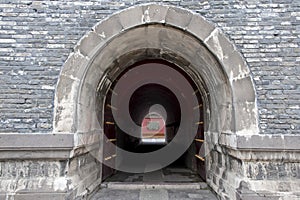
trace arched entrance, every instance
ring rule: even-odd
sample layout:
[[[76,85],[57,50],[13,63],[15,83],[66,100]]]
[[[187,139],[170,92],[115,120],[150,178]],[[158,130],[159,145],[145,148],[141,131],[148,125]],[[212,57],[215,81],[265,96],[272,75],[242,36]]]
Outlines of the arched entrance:
[[[147,4],[130,8],[114,15],[96,25],[79,43],[63,67],[56,91],[55,101],[54,132],[58,133],[65,132],[74,134],[75,147],[74,156],[83,157],[87,154],[92,154],[95,159],[103,160],[103,149],[105,141],[103,139],[103,129],[104,119],[101,114],[99,121],[99,113],[105,113],[105,99],[111,86],[119,75],[135,63],[148,59],[158,59],[174,64],[184,71],[196,85],[203,100],[205,123],[204,135],[206,143],[206,151],[205,161],[207,182],[220,196],[234,198],[236,191],[244,175],[230,168],[227,161],[238,162],[226,155],[224,148],[235,143],[234,139],[235,135],[249,135],[258,134],[257,113],[254,88],[248,67],[239,53],[230,41],[216,28],[199,15],[186,10],[175,7],[151,4]],[[91,174],[91,178],[82,180],[74,178],[74,187],[77,187],[76,195],[80,195],[87,186],[96,181],[101,182],[102,178],[101,167],[97,167]],[[94,161],[87,159],[91,166]],[[99,165],[95,162],[95,166]]]
[[[104,133],[106,137],[103,144],[104,162],[102,173],[103,179],[114,173],[114,169],[119,169],[123,171],[142,173],[151,171],[166,167],[180,158],[185,166],[198,173],[204,181],[206,179],[204,143],[204,108],[203,101],[199,91],[200,89],[186,72],[174,64],[161,60],[146,60],[138,62],[124,70],[120,75],[116,77],[106,95],[104,106],[105,110],[104,115]],[[177,146],[164,157],[163,151],[156,155],[161,157],[159,160],[154,157],[147,162],[147,153],[164,148],[169,145]],[[143,154],[142,159],[130,160],[130,163],[126,163],[129,158],[123,151],[118,151],[116,147],[132,152]],[[175,155],[178,148],[183,148],[178,156],[168,162],[168,157]],[[150,167],[154,163],[162,165],[156,169]],[[190,142],[186,145],[181,142],[190,137]],[[140,163],[144,163],[141,169],[137,169]],[[117,147],[106,143],[112,141]],[[98,97],[99,105],[101,105],[101,99]],[[135,124],[130,126],[131,121]],[[190,110],[187,115],[188,108]],[[129,169],[125,167],[128,165]]]

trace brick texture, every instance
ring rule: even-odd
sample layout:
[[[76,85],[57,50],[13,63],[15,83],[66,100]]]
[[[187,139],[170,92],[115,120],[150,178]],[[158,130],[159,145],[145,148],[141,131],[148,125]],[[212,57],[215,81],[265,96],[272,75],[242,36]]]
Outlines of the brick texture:
[[[99,21],[115,12],[133,5],[150,2],[161,2],[156,0],[146,1],[127,0],[123,1],[73,1],[69,0],[45,1],[20,1],[2,0],[0,4],[0,132],[52,132],[54,94],[60,70],[68,56],[79,39]],[[205,1],[183,0],[168,0],[161,3],[182,7],[189,9],[200,14],[220,28],[237,47],[247,61],[254,79],[257,95],[261,133],[280,134],[296,134],[300,132],[300,47],[300,2],[296,0],[275,0],[271,1],[263,0],[238,1],[220,0]]]

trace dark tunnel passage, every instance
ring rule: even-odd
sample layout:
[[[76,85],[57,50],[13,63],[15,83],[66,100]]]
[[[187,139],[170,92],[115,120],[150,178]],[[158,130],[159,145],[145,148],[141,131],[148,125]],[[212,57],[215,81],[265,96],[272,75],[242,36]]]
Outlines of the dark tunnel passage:
[[[129,144],[127,145],[123,145],[126,150],[134,152],[139,152],[143,153],[155,150],[165,145],[172,140],[180,124],[181,116],[180,106],[178,101],[175,95],[167,88],[161,85],[157,84],[148,84],[142,86],[136,90],[133,94],[130,99],[129,105],[129,109],[130,115],[134,122],[141,128],[143,120],[147,119],[147,116],[149,113],[156,114],[156,118],[162,118],[165,129],[166,138],[165,142],[155,142],[155,141],[147,143],[141,142],[139,138],[131,137],[125,133],[119,135],[121,141]],[[138,132],[142,132],[142,130],[137,130]]]
[[[193,106],[197,109],[201,110],[199,119],[196,126],[198,126],[195,140],[186,151],[186,152],[170,165],[174,167],[187,168],[198,174],[205,180],[205,161],[195,156],[199,151],[204,140],[203,115],[203,111],[202,100],[195,84],[187,74],[176,66],[167,62],[159,60],[147,60],[133,65],[133,66],[119,75],[118,80],[123,77],[127,78],[126,85],[127,90],[114,91],[112,88],[106,96],[104,119],[104,132],[108,139],[120,148],[129,152],[142,153],[152,152],[162,148],[169,144],[176,135],[182,120],[182,109],[179,100],[173,91],[177,89],[180,82],[172,77],[164,76],[162,82],[166,81],[172,87],[170,88],[151,80],[159,78],[156,74],[151,74],[152,69],[159,70],[159,68],[166,67],[177,70],[183,78],[187,80],[192,87],[198,100],[198,104]],[[111,149],[105,149],[104,145],[104,158],[112,158],[114,154],[117,159],[126,159]],[[103,165],[103,175],[104,179],[118,172],[107,166]],[[129,122],[124,119],[129,117],[136,126],[123,131],[122,127],[126,126]],[[128,111],[127,115],[117,116],[127,107]],[[113,104],[112,97],[116,96],[117,99]],[[114,88],[118,81],[115,81],[111,87]],[[130,100],[127,104],[125,99]],[[118,115],[113,115],[114,111]],[[148,73],[142,74],[148,70]],[[128,92],[132,89],[132,93]],[[139,70],[133,71],[137,68]]]

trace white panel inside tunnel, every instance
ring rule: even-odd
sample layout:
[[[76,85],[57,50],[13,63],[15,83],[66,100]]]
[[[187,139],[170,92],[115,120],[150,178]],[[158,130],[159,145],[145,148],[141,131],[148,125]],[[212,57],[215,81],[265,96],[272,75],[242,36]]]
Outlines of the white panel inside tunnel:
[[[160,114],[155,112],[150,112],[152,113],[147,114],[142,121],[141,128],[141,144],[166,144],[167,140],[166,139],[166,131],[165,120]]]

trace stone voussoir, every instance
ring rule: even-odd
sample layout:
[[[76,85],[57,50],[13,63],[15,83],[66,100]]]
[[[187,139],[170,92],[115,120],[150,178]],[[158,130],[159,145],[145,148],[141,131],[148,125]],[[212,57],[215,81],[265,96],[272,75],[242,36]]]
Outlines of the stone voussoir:
[[[99,35],[95,32],[94,31],[90,31],[87,35],[82,38],[77,46],[76,48],[75,46],[75,51],[81,51],[79,52],[85,56],[92,57],[97,51],[98,47],[104,44],[105,44],[106,41]]]
[[[82,77],[84,73],[84,67],[81,66],[87,65],[90,59],[88,57],[84,56],[78,51],[71,53],[64,65],[65,66],[64,69],[61,74],[69,77],[72,79],[76,79],[80,80]]]
[[[170,7],[168,10],[166,17],[166,24],[171,25],[175,25],[173,26],[178,27],[182,29],[186,29],[186,28],[190,23],[193,16],[192,12],[189,11],[185,9],[174,7]]]
[[[206,20],[201,16],[197,14],[193,14],[192,18],[186,29],[187,31],[191,33],[201,41],[204,41],[211,33],[215,28],[215,26],[211,23]]]
[[[123,29],[127,30],[126,29],[134,27],[142,24],[145,23],[143,15],[143,11],[141,6],[135,6],[130,8],[129,8],[124,11],[123,11],[118,14],[120,19],[120,22],[123,28]]]
[[[165,23],[166,19],[167,11],[168,13],[169,6],[165,6],[154,4],[147,4],[143,6],[142,5],[143,13],[143,18],[142,18],[145,23]]]

